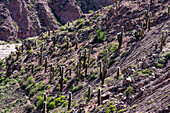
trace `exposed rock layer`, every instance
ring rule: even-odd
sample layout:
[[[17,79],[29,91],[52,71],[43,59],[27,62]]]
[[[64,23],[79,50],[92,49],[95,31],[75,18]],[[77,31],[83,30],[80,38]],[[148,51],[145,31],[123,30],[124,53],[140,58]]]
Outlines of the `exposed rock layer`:
[[[0,40],[11,41],[9,40],[14,40],[17,38],[22,38],[22,39],[38,35],[48,30],[49,29],[56,29],[59,27],[59,23],[64,24],[65,24],[69,21],[72,21],[82,17],[83,13],[87,13],[90,10],[96,10],[100,8],[100,6],[104,6],[112,4],[113,0],[104,0],[106,1],[100,0],[89,0],[91,1],[85,0],[52,0],[50,1],[44,0],[2,0],[0,2]]]

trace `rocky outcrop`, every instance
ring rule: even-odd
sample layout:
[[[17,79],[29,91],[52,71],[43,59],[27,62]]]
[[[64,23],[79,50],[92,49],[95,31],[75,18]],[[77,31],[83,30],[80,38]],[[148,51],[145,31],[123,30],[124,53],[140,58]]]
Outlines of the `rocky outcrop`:
[[[114,0],[78,0],[78,3],[81,4],[81,8],[83,12],[84,13],[88,13],[89,10],[94,10],[95,11],[99,9],[100,9],[101,6],[106,6],[110,5],[114,3]]]
[[[12,0],[14,1],[9,1],[7,4],[7,6],[9,10],[11,13],[11,15],[14,21],[17,23],[18,27],[18,32],[17,30],[18,37],[23,38],[21,37],[26,38],[28,38],[26,37],[37,35],[36,30],[33,25],[33,23],[30,18],[29,13],[27,6],[27,3],[23,0]],[[40,27],[39,25],[38,28]]]
[[[8,39],[12,39],[13,37],[17,37],[16,29],[17,25],[16,24],[11,17],[10,14],[9,10],[6,8],[4,4],[0,4],[0,39],[4,40]]]
[[[51,4],[50,5],[51,8],[53,12],[56,16],[57,19],[63,24],[64,24],[68,21],[72,21],[76,19],[77,19],[82,16],[82,12],[79,6],[77,5],[75,0],[53,0]],[[57,6],[59,7],[56,7]]]
[[[72,21],[79,18],[82,14],[80,8],[79,9],[77,4],[76,6],[74,0],[68,1],[53,0],[52,2],[45,0],[37,0],[33,1],[29,0],[3,0],[1,1],[0,2],[0,40],[11,41],[9,40],[14,40],[17,38],[26,38],[38,35],[48,30],[49,29],[56,29],[60,26],[59,25],[58,21],[63,24],[64,24],[68,21]]]
[[[69,21],[73,21],[83,16],[83,13],[87,13],[90,10],[96,10],[100,8],[100,6],[106,6],[112,4],[113,4],[114,0],[49,0],[1,0],[0,3],[0,40],[11,41],[9,40],[14,40],[17,38],[21,38],[23,39],[41,34],[41,33],[46,31],[49,29],[56,29],[59,27],[59,23],[64,24],[65,24]]]
[[[36,4],[37,6],[38,15],[41,21],[42,25],[43,26],[44,26],[48,29],[57,29],[59,27],[57,22],[52,12],[51,13],[51,9],[49,7],[47,2],[39,1],[41,2],[39,2]]]

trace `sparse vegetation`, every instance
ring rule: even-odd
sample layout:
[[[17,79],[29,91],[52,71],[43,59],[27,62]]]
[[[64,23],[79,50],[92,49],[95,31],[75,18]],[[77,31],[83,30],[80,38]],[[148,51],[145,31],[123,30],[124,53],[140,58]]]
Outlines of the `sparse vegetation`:
[[[128,87],[127,88],[124,92],[124,94],[128,96],[128,95],[132,95],[134,91],[133,87],[130,86]]]
[[[95,4],[96,1],[82,1],[89,4],[83,5],[81,0],[75,2],[69,1],[55,2],[51,0],[46,4],[46,0],[42,5],[41,1],[32,0],[29,2],[22,2],[26,5],[16,13],[19,17],[23,18],[21,24],[17,21],[11,23],[11,18],[4,19],[6,15],[2,12],[8,9],[4,0],[0,6],[2,14],[1,30],[3,36],[7,35],[8,42],[0,41],[0,58],[1,56],[1,50],[7,50],[12,48],[17,50],[12,51],[10,55],[0,59],[0,111],[5,113],[12,112],[31,112],[35,111],[40,112],[63,112],[91,112],[98,113],[102,112],[111,113],[136,112],[141,111],[153,112],[153,105],[156,103],[155,98],[159,97],[160,102],[164,103],[161,107],[167,107],[169,97],[167,96],[168,88],[168,65],[170,57],[169,49],[168,45],[169,35],[167,28],[168,19],[167,8],[167,2],[151,2],[147,6],[146,12],[144,5],[148,3],[145,1],[122,1],[115,0],[116,5],[107,6],[110,1]],[[26,12],[28,14],[30,21],[25,22],[25,17],[23,12],[27,8]],[[88,14],[84,13],[76,15],[84,9]],[[16,20],[15,14],[8,15]],[[99,8],[98,4],[107,5],[104,7],[100,6],[100,9],[95,9]],[[36,35],[40,35],[26,39],[28,36]],[[56,20],[64,24],[60,26]],[[132,6],[138,6],[137,10]],[[69,14],[62,20],[65,14]],[[59,18],[58,12],[62,13]],[[35,11],[38,11],[38,18]],[[45,3],[48,7],[43,7]],[[163,30],[162,33],[156,32]],[[45,10],[47,13],[42,14]],[[24,24],[29,23],[29,26]],[[154,13],[152,16],[150,12]],[[24,28],[26,25],[28,29]],[[140,103],[137,102],[139,98]],[[47,14],[46,18],[43,17]],[[75,15],[71,15],[73,12]],[[68,8],[70,12],[68,13]]]
[[[94,37],[94,42],[96,42],[100,43],[105,41],[106,40],[106,36],[105,32],[103,32],[101,28],[99,30],[98,28],[96,35]]]

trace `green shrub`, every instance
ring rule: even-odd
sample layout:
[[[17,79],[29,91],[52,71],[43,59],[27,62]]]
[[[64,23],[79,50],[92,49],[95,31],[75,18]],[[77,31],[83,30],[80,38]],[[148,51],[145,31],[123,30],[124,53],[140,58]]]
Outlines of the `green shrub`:
[[[38,96],[36,97],[37,101],[37,108],[42,109],[43,102],[44,100],[43,96]]]
[[[87,12],[92,13],[93,13],[93,10],[90,10]]]
[[[33,83],[34,81],[34,80],[33,76],[30,76],[26,81],[22,83],[23,87],[27,87],[26,86]]]
[[[4,82],[7,83],[10,81],[9,77],[8,79],[7,77]]]
[[[30,93],[29,91],[30,96],[33,96],[38,90],[37,86],[35,84],[34,87],[31,88]]]
[[[73,93],[77,91],[78,91],[84,87],[82,86],[84,85],[80,84],[76,87],[72,87],[71,92]]]
[[[36,71],[38,71],[42,70],[42,66],[38,66],[40,67],[37,67]]]
[[[56,99],[55,100],[55,105],[58,106],[62,103],[64,102],[66,97],[63,95],[62,95]]]
[[[63,49],[67,47],[67,43],[64,43],[61,48]]]
[[[127,88],[124,92],[124,95],[125,93],[128,97],[128,95],[132,95],[134,91],[133,87],[130,86],[128,87]]]
[[[14,42],[19,43],[20,43],[20,39],[18,37],[16,41]]]
[[[165,57],[169,60],[170,60],[170,52],[166,53]]]
[[[0,82],[4,81],[5,78],[2,76],[1,77]]]
[[[115,45],[111,44],[108,46],[108,50],[112,53],[113,53],[118,49],[118,45],[120,44],[117,43],[113,44]]]
[[[163,68],[163,64],[159,63],[158,63],[156,67],[161,68]]]
[[[106,39],[106,33],[102,31],[101,27],[99,30],[98,28],[96,35],[94,37],[94,42],[99,42],[100,43],[105,41]]]
[[[47,107],[47,109],[48,111],[55,108],[56,107],[55,102],[50,102],[50,103]]]
[[[62,106],[62,108],[66,107],[68,103],[68,101],[65,101]]]
[[[34,51],[33,50],[29,50],[28,53],[29,55],[33,53]]]
[[[94,80],[98,77],[97,76],[94,72],[92,75],[92,76],[89,77],[89,81]]]
[[[146,69],[141,72],[146,75],[149,75],[154,71],[150,69]]]

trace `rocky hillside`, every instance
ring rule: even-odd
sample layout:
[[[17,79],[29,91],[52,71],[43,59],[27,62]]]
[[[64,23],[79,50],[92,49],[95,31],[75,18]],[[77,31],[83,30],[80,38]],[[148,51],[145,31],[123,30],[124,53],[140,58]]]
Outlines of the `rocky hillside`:
[[[50,29],[58,29],[58,28],[61,24],[65,24],[69,21],[72,21],[77,19],[81,17],[90,10],[95,10],[100,9],[101,6],[106,6],[114,3],[113,2],[112,0],[107,1],[99,0],[92,0],[88,1],[82,0],[11,0],[0,0],[0,40],[10,41],[18,38],[23,39],[34,36],[39,35],[43,32],[45,32],[49,30]]]
[[[48,112],[57,113],[72,113],[76,112],[81,113],[100,113],[104,112],[109,113],[117,113],[151,112],[166,113],[170,112],[170,93],[169,89],[170,85],[170,40],[169,33],[170,15],[168,11],[168,0],[154,0],[154,2],[148,4],[145,0],[140,2],[132,0],[127,0],[125,1],[120,1],[115,5],[110,5],[90,13],[84,15],[80,18],[74,21],[68,23],[62,26],[59,26],[57,30],[52,30],[28,39],[23,40],[21,47],[16,47],[17,51],[12,53],[7,57],[0,61],[0,111],[3,113],[9,112],[13,113],[17,112],[21,113],[25,112],[44,113]],[[57,13],[60,9],[51,4],[57,4],[60,2],[52,2],[49,6],[54,8]],[[46,4],[36,0],[37,4]],[[43,5],[39,5],[40,10]]]

